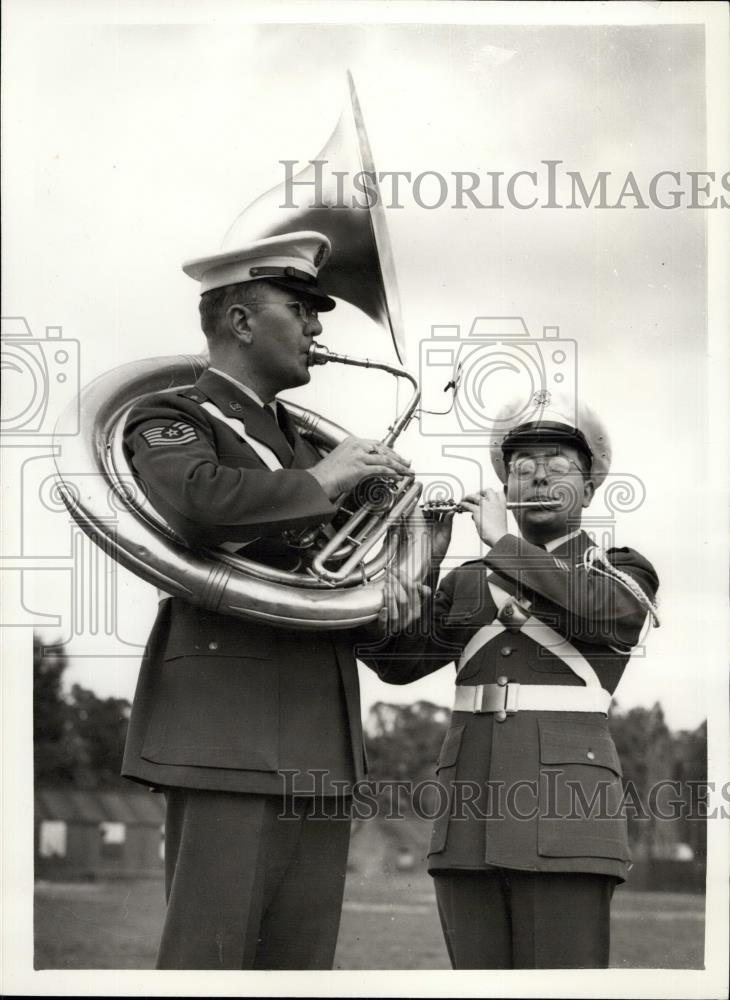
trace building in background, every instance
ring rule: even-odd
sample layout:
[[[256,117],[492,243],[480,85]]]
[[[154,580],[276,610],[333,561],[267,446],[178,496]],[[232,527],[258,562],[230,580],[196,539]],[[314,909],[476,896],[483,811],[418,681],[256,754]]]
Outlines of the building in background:
[[[103,878],[162,877],[164,854],[164,800],[162,795],[134,791],[128,792],[58,788],[35,790],[35,841],[34,854],[36,878],[65,880]]]

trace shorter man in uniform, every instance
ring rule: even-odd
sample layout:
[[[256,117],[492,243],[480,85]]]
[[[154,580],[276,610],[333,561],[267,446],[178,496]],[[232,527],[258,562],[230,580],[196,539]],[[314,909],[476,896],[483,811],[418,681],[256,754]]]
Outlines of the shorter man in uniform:
[[[576,418],[558,401],[544,400],[527,419],[515,420],[490,456],[505,493],[489,489],[462,500],[489,551],[484,558],[463,564],[443,579],[430,608],[423,607],[430,623],[428,636],[402,634],[372,655],[387,681],[408,683],[453,660],[457,665],[455,708],[436,768],[443,789],[443,807],[434,827],[429,857],[446,944],[454,968],[547,968],[608,966],[610,903],[615,885],[626,878],[630,859],[622,800],[621,766],[609,729],[607,715],[611,699],[652,608],[659,581],[651,564],[632,548],[613,548],[603,553],[581,528],[581,517],[609,470],[611,453],[607,430],[587,407],[580,407]],[[435,528],[435,569],[448,547],[449,525],[445,522]],[[506,502],[528,504],[514,513],[521,534],[508,532]]]

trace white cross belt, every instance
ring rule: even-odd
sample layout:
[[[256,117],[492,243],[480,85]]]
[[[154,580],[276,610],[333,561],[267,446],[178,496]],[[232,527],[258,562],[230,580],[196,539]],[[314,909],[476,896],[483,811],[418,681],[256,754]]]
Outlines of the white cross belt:
[[[601,685],[595,670],[582,654],[564,637],[534,616],[530,616],[522,605],[490,580],[490,591],[499,611],[499,616],[478,630],[464,648],[457,667],[457,678],[471,659],[488,643],[509,631],[521,631],[544,649],[564,662],[574,674],[582,680],[585,687],[570,685],[527,685],[511,682],[504,676],[496,684],[465,685],[457,683],[454,707],[454,711],[494,712],[499,722],[518,711],[567,711],[608,713],[611,696]],[[511,623],[509,629],[501,622],[502,617]]]

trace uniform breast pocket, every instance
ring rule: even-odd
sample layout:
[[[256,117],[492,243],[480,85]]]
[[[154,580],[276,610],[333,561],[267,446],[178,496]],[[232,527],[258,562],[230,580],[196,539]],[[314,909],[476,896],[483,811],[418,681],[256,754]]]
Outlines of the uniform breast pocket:
[[[568,664],[551,654],[550,651],[539,646],[531,651],[532,655],[529,664],[530,668],[539,672],[557,674],[572,674],[573,672]]]
[[[540,810],[538,822],[538,854],[548,857],[575,858],[579,857],[630,860],[626,822],[622,809],[623,793],[620,762],[613,740],[604,725],[571,721],[563,725],[551,722],[540,722]]]
[[[479,604],[473,599],[454,599],[450,607],[441,620],[441,636],[445,644],[449,644],[454,653],[454,659],[457,663],[463,650],[485,622],[484,614]]]
[[[441,749],[436,767],[436,771],[442,790],[439,796],[438,811],[434,822],[429,850],[429,854],[439,853],[444,850],[447,841],[450,816],[454,797],[454,787],[453,783],[456,775],[456,767],[460,750],[465,726],[452,726],[448,731]]]
[[[455,599],[444,615],[443,620],[445,626],[457,626],[470,621],[475,617],[479,609],[479,603],[473,599]]]
[[[170,656],[160,664],[153,705],[142,750],[144,759],[163,764],[268,771],[279,768],[279,674],[277,664],[269,659],[255,656],[225,655],[212,651],[192,655]]]

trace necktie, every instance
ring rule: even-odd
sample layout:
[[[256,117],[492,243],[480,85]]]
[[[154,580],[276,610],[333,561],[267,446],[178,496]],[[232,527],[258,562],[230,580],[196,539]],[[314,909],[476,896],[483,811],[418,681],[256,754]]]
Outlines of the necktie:
[[[281,432],[283,433],[290,447],[294,450],[294,439],[290,422],[285,410],[276,402],[272,402],[264,407],[265,411],[273,418]]]

